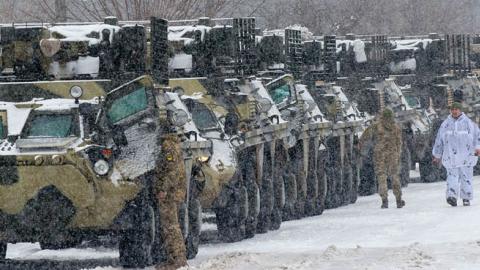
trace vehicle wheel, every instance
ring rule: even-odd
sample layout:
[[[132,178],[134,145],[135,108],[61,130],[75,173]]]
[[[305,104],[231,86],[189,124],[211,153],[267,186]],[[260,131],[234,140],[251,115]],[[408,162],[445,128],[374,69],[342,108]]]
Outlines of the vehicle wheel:
[[[284,179],[286,163],[286,156],[285,149],[281,145],[275,152],[275,158],[273,174],[273,183],[274,199],[274,203],[271,216],[270,230],[276,230],[280,228],[282,221],[282,210],[285,204],[285,185]]]
[[[0,260],[5,260],[6,256],[7,248],[7,243],[5,242],[0,242]]]
[[[351,203],[351,198],[353,190],[354,175],[353,166],[353,145],[352,141],[348,140],[347,139],[345,144],[346,152],[344,160],[343,173],[343,192],[341,204],[343,205],[347,205]]]
[[[193,259],[197,255],[200,242],[201,226],[202,221],[201,220],[202,208],[199,199],[191,199],[189,203],[189,207],[188,211],[189,217],[189,233],[186,239],[187,259]]]
[[[233,187],[230,192],[226,207],[214,209],[216,214],[217,228],[220,238],[224,242],[234,242],[242,240],[245,238],[245,226],[248,213],[248,200],[247,191],[245,187],[239,183],[237,187]]]
[[[269,150],[264,151],[263,174],[260,191],[260,211],[258,215],[258,219],[256,233],[266,233],[270,227],[272,212],[274,201],[274,195],[272,173],[272,158]],[[267,145],[264,146],[267,147]]]
[[[318,195],[316,199],[316,203],[315,212],[316,215],[321,215],[323,212],[325,208],[326,199],[327,193],[327,166],[326,168],[327,162],[328,154],[326,150],[320,150],[318,156],[318,168],[317,172],[318,186]]]
[[[326,141],[328,153],[327,166],[327,175],[328,179],[327,184],[327,197],[325,205],[327,209],[338,207],[341,203],[341,196],[343,188],[343,178],[342,167],[340,164],[340,137],[332,137]]]
[[[360,177],[360,181],[359,185],[358,194],[362,196],[366,196],[371,195],[377,192],[377,182],[375,174],[373,158],[373,147],[367,150],[368,155],[362,155],[361,160]]]
[[[163,242],[156,238],[160,238],[159,223],[159,216],[156,204],[148,195],[144,189],[138,199],[137,206],[133,212],[132,210],[132,218],[133,222],[132,226],[124,231],[121,235],[119,241],[120,264],[126,268],[142,268],[154,264],[158,257],[153,252],[159,252],[159,249],[155,247],[155,242],[160,243]]]
[[[360,154],[358,151],[358,138],[356,135],[353,140],[352,151],[352,156],[350,161],[350,165],[352,168],[352,188],[350,192],[350,203],[354,203],[357,201],[358,195],[358,187],[360,183]]]
[[[202,207],[199,199],[200,195],[204,188],[205,182],[205,176],[202,170],[199,167],[195,166],[192,170],[192,175],[190,183],[190,188],[188,214],[188,235],[185,241],[186,241],[187,259],[193,259],[197,255],[200,242],[201,229],[202,221]]]
[[[316,211],[316,201],[318,197],[318,148],[312,140],[309,148],[310,148],[308,167],[307,188],[307,197],[305,205],[305,216],[311,216],[315,215]]]
[[[258,216],[260,209],[260,193],[259,188],[257,184],[257,175],[256,171],[257,167],[256,156],[256,148],[252,147],[244,150],[239,154],[240,165],[241,179],[240,183],[246,188],[247,194],[247,217],[245,221],[245,237],[250,238],[254,236],[256,232],[257,228]]]
[[[411,158],[411,154],[409,149],[408,148],[404,148],[401,155],[401,159],[400,178],[401,186],[404,187],[408,186],[408,184],[410,181],[410,174]]]
[[[291,162],[288,162],[286,168],[287,166],[286,172],[284,176],[284,186],[285,198],[285,202],[284,206],[282,210],[282,220],[286,221],[294,219],[295,213],[295,204],[297,197],[297,191],[296,176],[292,172],[292,166]]]
[[[350,203],[353,203],[352,204],[356,202],[358,197],[360,178],[360,163],[359,154],[356,145],[356,141],[353,150],[353,154],[351,162],[352,170],[352,189],[350,195]]]
[[[303,152],[304,154],[303,144],[307,142],[303,141],[301,143],[297,143],[294,150],[293,156],[295,163],[295,169],[297,189],[297,197],[295,203],[295,209],[294,218],[298,219],[305,216],[305,209],[307,185],[307,176],[304,170],[305,163],[309,161],[304,160]]]

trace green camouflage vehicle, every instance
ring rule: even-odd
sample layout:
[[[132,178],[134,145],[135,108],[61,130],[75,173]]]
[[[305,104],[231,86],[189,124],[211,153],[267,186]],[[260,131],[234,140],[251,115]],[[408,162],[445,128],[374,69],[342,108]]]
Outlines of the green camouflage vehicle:
[[[335,116],[334,107],[351,107],[349,100],[341,100],[336,96],[337,92],[327,93],[320,87],[316,87],[316,82],[324,82],[329,77],[327,72],[336,70],[336,62],[331,65],[331,50],[335,54],[336,46],[327,39],[323,42],[311,41],[312,35],[306,28],[293,26],[285,29],[264,31],[263,36],[258,37],[257,51],[262,59],[260,65],[265,69],[259,72],[268,83],[268,87],[273,99],[277,102],[284,118],[293,123],[297,131],[316,125],[317,121],[323,123],[318,127],[314,127],[315,132],[303,135],[303,140],[298,140],[297,150],[291,149],[291,154],[300,154],[302,145],[307,146],[302,153],[309,150],[308,157],[316,157],[300,167],[310,167],[308,173],[296,175],[296,184],[307,183],[307,189],[301,188],[302,185],[297,185],[297,196],[290,196],[285,213],[286,218],[304,215],[303,205],[306,197],[302,192],[306,190],[306,194],[316,194],[311,187],[316,187],[315,183],[326,187],[319,193],[320,203],[313,207],[306,207],[305,214],[309,215],[313,213],[320,214],[325,207],[331,208],[347,204],[356,200],[358,160],[356,160],[355,146],[357,134],[362,128],[363,121],[357,111],[353,116],[339,108],[339,116]],[[318,104],[311,107],[312,112],[318,109],[321,113],[313,119],[304,113],[304,103]],[[293,156],[292,160],[302,160]],[[294,74],[285,76],[286,73]],[[295,191],[288,194],[294,195]]]
[[[314,98],[321,110],[325,112],[325,117],[332,122],[332,134],[323,140],[325,146],[322,152],[325,157],[324,165],[327,182],[326,207],[331,208],[347,204],[356,202],[359,190],[361,166],[360,155],[358,151],[358,141],[362,133],[368,125],[368,120],[372,117],[360,111],[356,103],[352,102],[346,95],[343,88],[333,83],[327,83],[323,81],[316,81],[315,88],[312,92]]]
[[[280,139],[286,137],[286,123],[280,117],[280,113],[273,107],[265,89],[260,82],[253,78],[247,81],[243,81],[236,79],[226,79],[222,82],[210,80],[206,78],[179,78],[170,80],[170,86],[173,91],[181,93],[181,98],[192,115],[193,120],[200,132],[199,136],[212,142],[213,146],[212,158],[206,163],[202,163],[202,170],[205,174],[206,183],[201,198],[202,207],[206,210],[210,209],[215,212],[218,232],[224,241],[236,241],[248,237],[252,237],[255,233],[278,228],[281,222],[280,212],[282,200],[282,181],[273,181],[274,168],[278,168],[274,161],[277,146],[275,142]]]
[[[254,20],[251,18],[229,19],[226,23],[215,20],[204,19],[193,25],[184,25],[186,21],[174,22],[169,28],[169,43],[173,53],[169,62],[169,69],[171,76],[179,78],[170,80],[170,86],[174,92],[183,93],[182,99],[192,114],[202,136],[212,141],[214,146],[213,156],[221,155],[220,164],[231,166],[222,173],[214,168],[218,166],[216,157],[206,165],[214,169],[205,169],[207,182],[205,189],[215,188],[216,192],[211,193],[204,191],[203,205],[206,210],[211,209],[215,212],[217,228],[221,238],[227,241],[234,241],[253,236],[257,232],[265,232],[269,229],[278,229],[282,220],[281,213],[284,202],[284,192],[283,169],[286,164],[286,159],[282,159],[283,141],[288,135],[287,124],[274,104],[262,83],[254,77],[249,77],[252,59],[241,61],[237,57],[250,55],[250,49],[255,45],[252,41]],[[246,34],[242,36],[235,36],[235,29],[242,29]],[[244,47],[236,47],[240,39],[246,42]],[[239,54],[234,51],[246,51]]]
[[[292,75],[287,74],[269,81],[266,85],[269,93],[281,112],[282,118],[289,122],[289,135],[288,139],[284,145],[284,149],[287,160],[285,183],[286,203],[283,212],[283,217],[287,219],[300,218],[306,215],[311,215],[320,214],[324,211],[327,189],[326,178],[324,174],[324,165],[320,162],[322,158],[319,151],[326,137],[330,136],[332,131],[332,122],[327,119],[318,107],[316,102],[305,85],[300,84],[295,81]]]
[[[197,252],[200,229],[198,225],[199,209],[197,197],[204,180],[197,166],[202,160],[209,157],[210,142],[193,137],[198,133],[195,126],[188,125],[189,115],[177,102],[179,98],[155,88],[150,77],[144,76],[112,90],[101,102],[97,99],[75,103],[75,99],[51,99],[17,103],[3,103],[0,108],[3,134],[0,155],[2,170],[0,192],[2,196],[0,203],[3,259],[6,244],[23,241],[39,242],[42,248],[63,248],[78,244],[84,237],[101,235],[106,233],[119,235],[120,260],[124,266],[145,267],[161,260],[161,241],[157,225],[159,221],[156,203],[152,189],[156,159],[160,151],[158,147],[161,134],[168,132],[177,132],[191,136],[184,141],[185,154],[184,161],[190,176],[189,187],[188,214],[184,215],[186,239],[191,257]],[[166,126],[177,130],[165,130]]]
[[[183,138],[184,157],[187,179],[187,197],[179,215],[190,259],[198,252],[201,208],[198,197],[204,185],[204,177],[199,165],[211,157],[211,143],[201,138],[186,108],[175,94],[160,86],[166,84],[166,46],[166,21],[153,19],[149,28],[139,25],[125,25],[121,26],[105,24],[66,25],[34,27],[2,27],[2,66],[0,80],[0,99],[15,104],[34,104],[30,105],[9,105],[2,113],[5,152],[15,146],[18,151],[2,154],[3,179],[18,179],[1,186],[7,194],[16,194],[20,201],[13,201],[11,195],[1,202],[2,220],[2,249],[7,242],[40,241],[43,248],[60,248],[74,245],[85,237],[111,234],[120,235],[120,262],[126,266],[144,267],[162,260],[162,249],[158,231],[158,215],[151,188],[156,159],[160,153],[159,145],[163,133],[176,133]],[[46,126],[39,131],[46,132],[33,138],[27,136],[27,129],[37,112],[56,113],[71,115],[58,122],[63,123],[72,117],[72,131],[64,138],[55,132],[56,122],[48,123],[50,117],[39,118]],[[8,48],[14,51],[35,52],[30,63],[21,63],[17,55],[8,53]],[[26,118],[16,123],[22,127],[16,128],[7,118],[18,117],[23,111]],[[27,193],[15,182],[35,182]],[[50,99],[67,98],[57,104]],[[106,171],[101,175],[95,171],[98,167]],[[33,107],[20,111],[16,106]],[[150,36],[150,44],[146,43],[147,32]],[[103,148],[108,154],[108,159],[102,154]],[[18,171],[22,171],[22,177],[15,176]],[[36,65],[45,60],[48,65]],[[62,172],[65,166],[68,177]],[[97,164],[96,159],[106,160]],[[94,102],[85,101],[96,97]]]

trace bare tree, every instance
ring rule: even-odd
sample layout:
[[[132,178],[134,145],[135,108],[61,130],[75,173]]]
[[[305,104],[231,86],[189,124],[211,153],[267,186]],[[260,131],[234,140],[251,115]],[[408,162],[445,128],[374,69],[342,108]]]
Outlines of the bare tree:
[[[67,0],[67,20],[72,21],[100,21],[107,16],[114,16],[121,20],[144,20],[148,19],[152,16],[156,16],[171,20],[180,19],[189,19],[204,16],[212,17],[230,15],[247,6],[251,9],[251,14],[267,0],[262,0],[252,4],[250,0],[84,0],[80,1],[72,0]],[[26,16],[35,20],[41,20],[52,21],[56,18],[55,7],[56,0],[32,0],[31,4],[35,7],[34,11],[25,10],[21,12]]]

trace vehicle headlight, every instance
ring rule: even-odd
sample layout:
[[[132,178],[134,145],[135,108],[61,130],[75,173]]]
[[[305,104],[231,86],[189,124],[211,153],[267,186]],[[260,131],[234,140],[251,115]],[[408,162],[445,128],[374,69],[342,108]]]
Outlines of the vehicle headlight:
[[[261,113],[266,113],[271,109],[272,105],[272,104],[269,99],[265,98],[260,98],[262,99],[259,99],[257,104],[258,108]]]
[[[70,94],[73,98],[77,99],[81,97],[83,94],[83,90],[80,86],[76,85],[70,88]]]
[[[245,143],[244,139],[242,139],[242,138],[238,136],[235,136],[230,139],[230,143],[233,144],[231,145],[237,148],[241,146]]]
[[[108,162],[102,159],[95,162],[94,167],[94,171],[99,175],[103,176],[107,174],[110,168]]]
[[[200,156],[196,158],[198,159],[197,160],[203,163],[205,163],[211,158],[208,156]]]
[[[172,122],[174,125],[179,127],[185,125],[188,121],[188,115],[184,110],[178,109],[176,110],[175,110],[172,116]]]

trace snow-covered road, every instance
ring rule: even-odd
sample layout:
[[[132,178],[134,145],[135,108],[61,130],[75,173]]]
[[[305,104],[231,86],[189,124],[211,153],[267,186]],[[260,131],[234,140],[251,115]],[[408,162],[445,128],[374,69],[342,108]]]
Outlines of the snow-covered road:
[[[406,207],[402,209],[396,209],[393,196],[390,192],[391,209],[380,209],[380,200],[377,195],[359,198],[356,204],[336,209],[326,210],[323,215],[295,221],[284,222],[279,230],[255,236],[254,238],[237,243],[229,244],[224,243],[203,245],[196,259],[189,261],[190,269],[246,269],[250,270],[271,269],[438,269],[480,269],[480,199],[473,202],[471,207],[460,206],[455,208],[446,204],[444,194],[445,182],[429,184],[411,184],[404,191]],[[22,244],[9,246],[7,257],[16,259],[57,258],[111,257],[116,255],[116,251],[102,249],[97,251],[77,249],[62,251],[40,251],[37,246]],[[474,183],[475,189],[480,195],[480,177],[476,177]],[[119,269],[110,267],[103,268],[97,267],[104,270]]]

